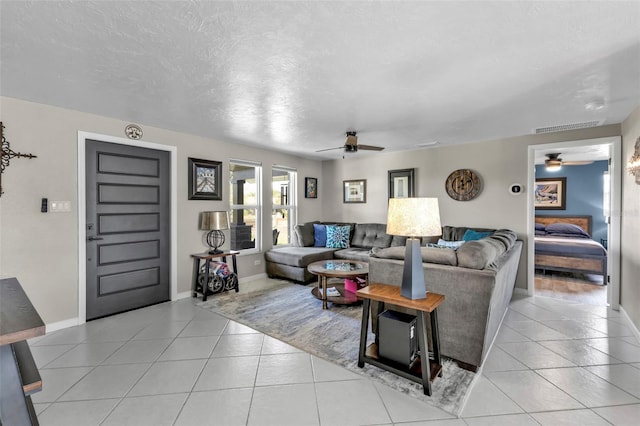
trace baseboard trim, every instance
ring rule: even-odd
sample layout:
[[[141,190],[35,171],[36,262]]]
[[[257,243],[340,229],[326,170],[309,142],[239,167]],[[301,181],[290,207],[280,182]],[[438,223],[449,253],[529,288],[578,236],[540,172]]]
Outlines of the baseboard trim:
[[[191,297],[191,290],[188,291],[179,293],[177,293],[175,298],[171,301],[175,301]]]
[[[520,295],[524,296],[528,296],[529,294],[527,289],[517,288],[518,287],[514,288],[514,293]]]
[[[265,279],[267,278],[267,274],[265,273],[262,273],[251,276],[242,278],[239,280],[239,284],[254,281],[261,279]]]
[[[619,309],[621,313],[626,320],[632,332],[638,341],[640,341],[640,331],[636,325],[635,325],[626,311],[623,307],[624,306],[620,305]]]
[[[80,324],[78,317],[65,320],[48,324],[45,325],[46,334],[48,333],[75,326]]]

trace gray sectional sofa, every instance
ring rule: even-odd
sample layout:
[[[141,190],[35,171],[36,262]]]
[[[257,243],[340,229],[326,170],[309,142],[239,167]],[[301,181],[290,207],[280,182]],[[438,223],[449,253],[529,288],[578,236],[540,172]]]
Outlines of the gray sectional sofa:
[[[512,296],[522,247],[522,243],[513,231],[499,230],[489,236],[476,241],[468,241],[456,250],[449,248],[423,247],[422,252],[424,275],[427,290],[445,295],[445,299],[438,309],[440,347],[442,355],[457,360],[461,366],[474,371],[481,365],[497,332]],[[401,286],[404,260],[404,247],[382,249],[371,255],[369,262],[369,281]],[[467,228],[444,226],[443,239],[459,242]],[[405,309],[395,306],[385,306],[385,308],[412,313]],[[372,302],[372,313],[378,312],[377,302]],[[373,322],[375,330],[375,315],[372,315]]]
[[[475,241],[468,241],[456,249],[433,245],[440,237],[423,238],[422,257],[427,291],[445,294],[445,299],[438,309],[441,354],[456,361],[463,367],[475,371],[482,363],[498,330],[513,293],[522,247],[522,243],[513,231],[473,228],[474,231],[491,231],[491,235]],[[386,224],[352,224],[351,247],[346,249],[331,249],[323,247],[314,247],[313,223],[319,222],[297,225],[292,246],[274,248],[265,253],[267,274],[272,277],[281,277],[300,282],[308,282],[316,277],[308,272],[307,267],[311,262],[336,258],[369,261],[369,282],[389,284],[399,286],[402,282],[406,237],[396,237],[386,234]],[[441,238],[448,241],[461,241],[468,228],[444,226]],[[372,302],[372,324],[375,331],[377,322],[375,317],[378,307],[377,302]],[[385,308],[412,313],[405,309],[390,305]]]
[[[269,277],[279,277],[303,283],[309,282],[316,277],[307,270],[308,265],[317,261],[335,259],[342,259],[368,261],[371,253],[384,248],[399,246],[405,247],[406,237],[392,236],[386,233],[386,224],[376,223],[343,223],[314,221],[303,224],[296,225],[292,238],[292,245],[273,248],[265,253],[266,271]],[[314,224],[351,225],[350,243],[348,248],[341,249],[321,247],[314,247]]]

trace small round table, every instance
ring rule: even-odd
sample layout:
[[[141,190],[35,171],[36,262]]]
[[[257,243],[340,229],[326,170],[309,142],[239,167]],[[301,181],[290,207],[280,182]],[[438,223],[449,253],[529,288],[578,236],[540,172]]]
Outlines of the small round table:
[[[312,289],[312,294],[317,298],[322,300],[322,305],[323,309],[327,309],[327,301],[338,304],[353,304],[360,301],[356,294],[345,290],[343,283],[337,283],[333,285],[340,294],[339,296],[327,296],[327,282],[328,278],[353,278],[362,277],[366,279],[368,285],[368,265],[366,262],[345,260],[328,260],[311,263],[308,267],[308,271],[313,274],[318,276],[318,286]]]

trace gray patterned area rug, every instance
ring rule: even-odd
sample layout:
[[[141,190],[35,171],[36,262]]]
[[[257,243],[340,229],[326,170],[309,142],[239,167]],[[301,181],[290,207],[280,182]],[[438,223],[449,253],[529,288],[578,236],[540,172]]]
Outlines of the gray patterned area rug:
[[[432,397],[423,395],[422,385],[368,364],[363,369],[357,366],[362,309],[362,305],[350,306],[330,305],[328,310],[322,310],[321,301],[315,298],[310,292],[313,285],[306,286],[284,282],[282,286],[243,294],[230,292],[212,296],[205,302],[200,302],[199,305],[275,338],[304,351],[344,367],[356,373],[376,380],[404,393],[433,405],[457,416],[463,405],[466,393],[474,377],[474,373],[459,368],[455,362],[444,358],[443,363],[443,377],[436,378],[432,383]],[[373,335],[369,334],[368,342],[373,342]]]

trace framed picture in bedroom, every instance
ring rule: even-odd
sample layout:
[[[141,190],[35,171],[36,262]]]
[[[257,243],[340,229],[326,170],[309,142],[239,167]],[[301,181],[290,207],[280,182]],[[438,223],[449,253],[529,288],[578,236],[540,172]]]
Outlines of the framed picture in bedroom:
[[[566,210],[566,193],[567,189],[566,184],[566,177],[558,177],[556,178],[537,178],[535,182],[534,201],[534,206],[536,210]]]
[[[307,177],[305,177],[305,198],[317,198],[317,178]]]
[[[222,163],[217,161],[213,161],[193,158],[188,158],[188,200],[222,200]]]
[[[343,203],[366,203],[366,180],[362,179],[357,180],[343,180]]]

